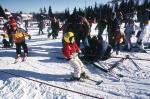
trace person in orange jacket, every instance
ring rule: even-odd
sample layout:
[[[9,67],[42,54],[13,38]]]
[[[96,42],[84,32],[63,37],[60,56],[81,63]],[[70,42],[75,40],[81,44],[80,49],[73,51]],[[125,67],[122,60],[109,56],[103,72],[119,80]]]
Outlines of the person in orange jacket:
[[[16,63],[20,57],[21,53],[21,46],[23,48],[24,52],[24,59],[27,57],[28,53],[28,48],[26,43],[25,42],[25,37],[28,36],[30,40],[31,38],[31,37],[28,33],[24,32],[26,31],[22,29],[17,27],[18,26],[14,26],[13,29],[13,39],[15,43],[16,47]]]
[[[67,32],[65,36],[64,37],[64,41],[65,43],[63,47],[63,51],[64,57],[68,60],[69,60],[70,65],[74,68],[73,78],[72,76],[71,79],[72,80],[81,80],[81,78],[88,78],[88,77],[85,73],[84,65],[80,59],[79,60],[78,53],[81,52],[80,48],[78,47],[75,41],[74,37],[74,33],[72,32]]]

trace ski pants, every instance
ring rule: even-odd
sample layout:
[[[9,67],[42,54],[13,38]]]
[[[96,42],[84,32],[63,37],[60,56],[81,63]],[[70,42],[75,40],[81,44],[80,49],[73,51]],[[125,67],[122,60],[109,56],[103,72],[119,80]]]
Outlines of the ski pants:
[[[44,28],[39,28],[39,36],[41,33],[44,34],[43,29]]]
[[[84,65],[80,59],[79,58],[77,54],[76,56],[75,56],[69,60],[69,64],[73,67],[74,71],[73,76],[77,78],[80,78],[81,73],[84,73],[85,72]]]
[[[132,47],[131,43],[131,39],[132,35],[130,33],[126,33],[125,36],[125,43],[128,49],[131,49],[131,45]]]
[[[9,39],[9,43],[11,44],[12,47],[14,44],[13,38],[12,34],[10,34],[8,35]]]
[[[21,47],[23,47],[24,53],[25,53],[29,54],[28,53],[27,43],[26,45],[25,41],[19,43],[15,43],[16,45],[16,52],[17,56],[19,54],[21,54]]]

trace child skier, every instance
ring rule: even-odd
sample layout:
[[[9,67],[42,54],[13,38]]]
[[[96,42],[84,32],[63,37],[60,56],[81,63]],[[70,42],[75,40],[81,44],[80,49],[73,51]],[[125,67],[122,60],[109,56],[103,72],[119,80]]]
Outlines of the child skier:
[[[75,42],[74,38],[74,34],[71,32],[67,32],[65,36],[64,37],[64,43],[65,41],[63,49],[63,53],[66,59],[69,60],[70,65],[74,68],[73,78],[72,76],[71,79],[72,80],[81,80],[81,78],[88,78],[88,77],[85,73],[84,65],[83,64],[79,58],[78,55],[79,52],[81,52],[79,48]]]
[[[4,34],[0,34],[3,38],[2,42],[3,44],[3,48],[10,48],[10,44],[7,40],[6,37],[8,36],[5,32]]]
[[[13,39],[15,43],[16,47],[16,61],[14,62],[18,62],[19,59],[21,54],[21,47],[23,47],[24,52],[24,56],[23,60],[25,61],[27,57],[28,53],[28,48],[26,43],[25,42],[25,37],[28,36],[30,40],[31,38],[31,36],[24,31],[22,30],[24,29],[19,28],[16,26],[17,27],[13,27]]]

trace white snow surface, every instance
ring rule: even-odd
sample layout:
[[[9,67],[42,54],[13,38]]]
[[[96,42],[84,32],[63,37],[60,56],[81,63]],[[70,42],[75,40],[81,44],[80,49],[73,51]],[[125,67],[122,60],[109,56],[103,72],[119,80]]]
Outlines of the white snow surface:
[[[83,93],[87,94],[101,98],[108,99],[150,99],[150,61],[138,60],[134,60],[141,69],[138,68],[128,59],[118,65],[113,71],[114,72],[119,74],[123,74],[125,76],[119,80],[112,76],[108,75],[96,68],[89,64],[86,64],[85,66],[87,74],[93,79],[97,80],[104,80],[100,85],[95,85],[95,83],[91,81],[85,82],[69,82],[64,80],[64,78],[68,78],[71,76],[70,73],[73,72],[73,68],[69,65],[68,61],[58,59],[55,57],[63,57],[61,51],[62,45],[61,40],[62,32],[60,31],[58,39],[53,40],[52,38],[47,38],[46,28],[45,30],[45,34],[40,36],[36,34],[38,34],[38,30],[30,28],[29,33],[32,37],[31,41],[27,39],[29,51],[29,56],[25,62],[20,61],[14,65],[15,57],[15,47],[10,49],[0,48],[0,99],[94,99],[93,97],[87,96],[50,86],[52,85]],[[149,53],[150,51],[149,49],[146,49],[148,53],[126,52],[122,52],[117,56],[122,56],[129,55],[134,58],[139,58],[150,59]],[[113,63],[120,59],[118,58],[111,58],[105,61],[99,61],[105,68],[109,68]],[[92,31],[92,35],[96,35],[98,33],[94,29],[96,24],[93,24]],[[135,42],[135,37],[133,37],[133,42]],[[15,74],[16,75],[11,75],[7,73]],[[147,37],[145,37],[145,41],[147,41]],[[106,34],[106,29],[105,32]]]

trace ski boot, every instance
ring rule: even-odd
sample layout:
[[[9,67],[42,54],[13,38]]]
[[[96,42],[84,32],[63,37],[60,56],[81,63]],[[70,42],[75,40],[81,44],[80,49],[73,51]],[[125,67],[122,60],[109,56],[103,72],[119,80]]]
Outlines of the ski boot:
[[[13,63],[17,63],[18,62],[20,58],[20,54],[18,54],[17,56],[16,54],[15,62]]]
[[[84,79],[82,78],[80,77],[82,76],[78,77],[74,77],[73,73],[71,73],[71,76],[70,81],[79,81],[84,82]]]
[[[27,59],[27,53],[24,53],[23,61],[26,61]]]
[[[84,79],[89,79],[90,77],[84,72],[80,74],[82,75],[80,77]]]

